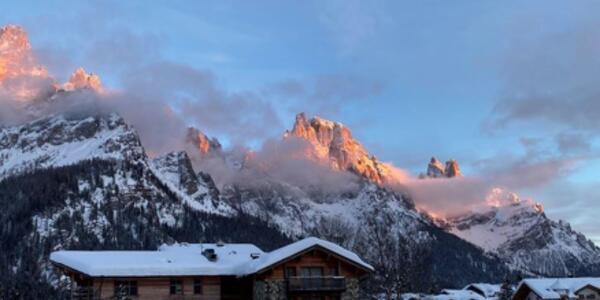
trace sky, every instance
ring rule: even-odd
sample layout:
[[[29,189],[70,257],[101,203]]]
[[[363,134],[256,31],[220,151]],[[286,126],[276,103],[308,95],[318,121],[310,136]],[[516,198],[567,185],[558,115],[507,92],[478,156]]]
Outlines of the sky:
[[[354,136],[379,158],[416,174],[424,171],[431,155],[443,160],[456,159],[467,176],[485,176],[490,174],[525,197],[531,197],[543,204],[549,217],[568,220],[573,226],[600,244],[600,222],[593,212],[600,209],[598,142],[600,119],[600,75],[600,4],[588,1],[344,1],[1,1],[0,24],[19,24],[27,30],[34,50],[55,77],[64,80],[78,65],[99,75],[106,86],[117,88],[146,84],[147,93],[159,93],[164,86],[175,91],[164,95],[172,98],[188,121],[229,145],[241,144],[254,146],[292,126],[295,114],[301,111],[341,122],[351,128]],[[218,100],[193,103],[198,94]]]

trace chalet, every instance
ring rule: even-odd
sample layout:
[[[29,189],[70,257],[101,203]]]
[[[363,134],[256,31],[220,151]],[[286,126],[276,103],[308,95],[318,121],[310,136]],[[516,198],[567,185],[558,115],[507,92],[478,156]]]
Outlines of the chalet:
[[[61,271],[72,279],[71,295],[75,299],[211,299],[243,300],[254,299],[277,300],[281,299],[300,300],[317,299],[322,300],[359,299],[359,282],[368,276],[374,269],[357,255],[333,243],[316,238],[311,237],[296,242],[270,252],[264,252],[253,244],[187,244],[163,245],[156,251],[58,251],[51,254],[50,261]]]
[[[585,277],[581,278],[549,278],[527,279],[522,280],[513,296],[512,300],[552,300],[556,299],[561,300],[595,300],[600,299],[600,278]]]
[[[501,288],[501,284],[479,283],[472,283],[463,288],[463,290],[468,290],[476,293],[480,295],[485,298],[492,298],[496,297],[500,294]]]

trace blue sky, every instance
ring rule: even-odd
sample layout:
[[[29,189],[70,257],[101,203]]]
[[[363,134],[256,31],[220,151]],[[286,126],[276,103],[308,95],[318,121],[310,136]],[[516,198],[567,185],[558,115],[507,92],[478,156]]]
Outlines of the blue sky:
[[[0,4],[0,24],[15,23],[27,28],[33,46],[54,75],[64,79],[77,65],[99,74],[107,86],[120,87],[125,74],[148,62],[167,61],[201,70],[212,77],[219,88],[227,93],[250,93],[275,112],[271,128],[255,131],[241,140],[223,126],[203,129],[225,141],[235,140],[252,146],[291,127],[295,112],[304,111],[342,122],[378,157],[417,174],[423,170],[432,154],[442,159],[456,158],[467,175],[481,176],[488,172],[504,172],[518,181],[514,189],[543,203],[550,216],[567,220],[599,242],[598,221],[581,210],[600,208],[596,148],[598,126],[593,120],[600,115],[600,108],[594,106],[595,84],[598,62],[591,53],[600,48],[598,24],[599,6],[589,1],[347,1],[5,1]],[[251,110],[248,114],[260,114],[260,110]],[[533,175],[519,178],[525,171]]]

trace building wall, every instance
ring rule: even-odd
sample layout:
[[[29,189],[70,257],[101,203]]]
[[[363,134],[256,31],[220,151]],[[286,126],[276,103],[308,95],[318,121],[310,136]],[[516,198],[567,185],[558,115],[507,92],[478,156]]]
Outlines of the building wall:
[[[314,250],[306,253],[291,260],[278,265],[271,269],[257,276],[258,279],[281,280],[285,279],[284,272],[286,267],[294,267],[298,276],[301,276],[301,267],[322,267],[324,270],[324,275],[327,276],[334,275],[330,273],[330,269],[337,268],[339,276],[343,276],[349,278],[356,278],[365,275],[365,271],[361,270],[354,266],[339,259],[335,256],[320,250]]]
[[[589,288],[585,288],[578,292],[577,295],[579,298],[580,299],[600,300],[600,294],[597,290]]]
[[[137,281],[138,289],[138,295],[137,299],[147,299],[151,300],[168,299],[177,299],[182,297],[175,295],[170,295],[170,284],[171,278],[121,278],[117,279],[111,278],[98,278],[94,280],[94,288],[100,290],[102,299],[110,297],[114,295],[114,284],[115,280],[133,280]],[[184,278],[174,278],[183,280],[183,287],[184,291],[183,295],[185,299],[204,300],[221,300],[220,277],[202,277],[203,285],[203,292],[200,296],[193,293],[193,286],[194,278],[190,277]]]
[[[355,266],[340,259],[336,256],[316,248],[290,260],[284,262],[256,276],[257,279],[254,290],[255,294],[255,300],[282,300],[286,299],[293,300],[298,300],[302,299],[300,295],[288,294],[286,290],[285,273],[285,268],[295,268],[297,276],[302,276],[302,267],[319,267],[323,268],[324,276],[331,276],[336,275],[346,277],[346,291],[342,293],[320,293],[325,300],[335,300],[339,299],[348,300],[359,300],[359,278],[366,274],[365,270],[360,269]],[[334,268],[338,272],[333,272]]]
[[[526,296],[525,300],[540,300],[543,298],[541,298],[536,294],[532,291],[531,291],[527,294],[527,298]]]

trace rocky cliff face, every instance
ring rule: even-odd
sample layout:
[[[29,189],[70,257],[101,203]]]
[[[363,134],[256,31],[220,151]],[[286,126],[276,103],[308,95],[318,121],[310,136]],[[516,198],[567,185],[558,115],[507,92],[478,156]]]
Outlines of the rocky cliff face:
[[[286,131],[285,137],[292,137],[304,139],[314,146],[316,155],[315,159],[320,159],[329,161],[332,167],[338,170],[350,171],[359,175],[375,183],[381,183],[394,180],[391,176],[390,166],[381,162],[374,156],[369,154],[365,148],[357,141],[353,137],[349,129],[340,123],[334,122],[317,117],[307,119],[304,113],[300,113],[296,117],[294,125],[291,131]]]
[[[62,88],[67,91],[71,91],[79,89],[90,89],[96,92],[100,93],[104,91],[100,78],[94,74],[88,73],[81,67],[76,69],[74,73],[72,74],[67,82],[63,84]]]
[[[48,76],[46,68],[38,64],[34,58],[28,39],[27,34],[22,28],[13,25],[10,25],[0,28],[0,95],[4,96],[9,95],[12,100],[25,101],[35,98],[38,94],[43,93],[53,88],[52,81]]]
[[[24,75],[46,76],[47,72],[45,68],[39,65],[37,65],[33,57],[27,34],[21,27],[13,25],[10,25],[0,28],[0,82],[8,79],[12,79]]]
[[[207,156],[211,154],[218,153],[222,151],[222,146],[216,138],[210,138],[203,133],[203,132],[196,128],[190,127],[188,130],[186,137],[186,142],[194,146],[203,157]]]
[[[150,162],[150,165],[159,179],[174,191],[176,191],[181,199],[188,205],[196,210],[216,214],[230,216],[234,215],[234,210],[224,202],[219,200],[220,194],[210,175],[201,173],[196,174],[192,166],[191,161],[186,152],[172,152],[156,158]]]

